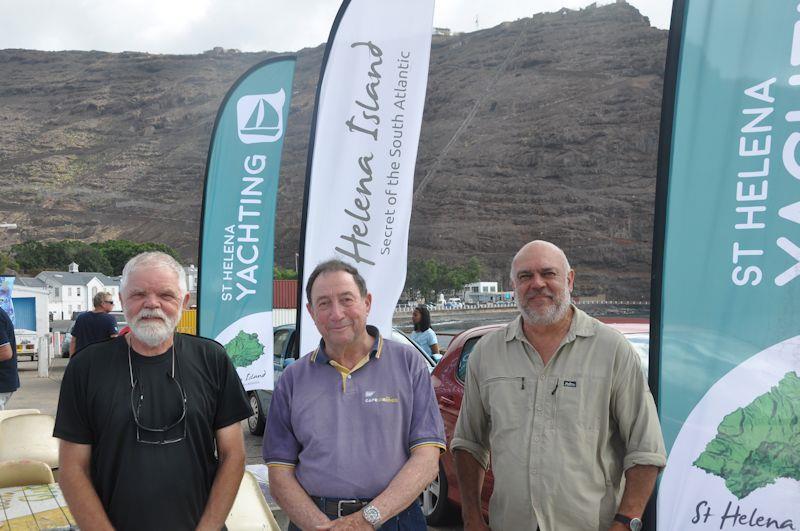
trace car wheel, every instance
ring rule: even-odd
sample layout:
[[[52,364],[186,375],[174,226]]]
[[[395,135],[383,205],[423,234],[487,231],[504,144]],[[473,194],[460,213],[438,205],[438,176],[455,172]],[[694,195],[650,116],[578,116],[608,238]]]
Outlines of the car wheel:
[[[424,489],[419,498],[423,513],[426,519],[427,524],[435,526],[445,524],[452,520],[454,514],[454,510],[447,497],[448,489],[447,477],[440,461],[439,466],[439,472],[436,478]]]
[[[250,433],[254,435],[260,436],[264,434],[266,420],[264,411],[260,400],[256,392],[252,391],[248,393],[250,404],[254,414],[248,418],[247,422]]]

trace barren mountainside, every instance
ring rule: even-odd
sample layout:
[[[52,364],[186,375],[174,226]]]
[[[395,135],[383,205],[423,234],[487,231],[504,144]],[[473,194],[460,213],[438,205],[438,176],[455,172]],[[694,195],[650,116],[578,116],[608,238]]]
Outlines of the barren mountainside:
[[[426,104],[416,171],[410,242],[410,259],[435,258],[458,264],[476,255],[487,267],[486,280],[505,280],[511,257],[522,243],[535,238],[547,238],[564,247],[577,273],[577,294],[604,294],[611,298],[648,298],[658,133],[667,32],[655,28],[633,7],[621,2],[606,6],[538,15],[468,34],[433,38]],[[117,238],[168,243],[196,264],[203,179],[208,145],[217,109],[231,84],[251,66],[272,54],[217,50],[189,56],[124,53],[0,50],[0,221],[18,223],[20,231],[4,231],[0,249],[25,239],[76,239],[94,241]],[[280,266],[293,267],[298,244],[307,148],[317,80],[324,46],[299,51],[283,158],[276,224],[276,260]]]

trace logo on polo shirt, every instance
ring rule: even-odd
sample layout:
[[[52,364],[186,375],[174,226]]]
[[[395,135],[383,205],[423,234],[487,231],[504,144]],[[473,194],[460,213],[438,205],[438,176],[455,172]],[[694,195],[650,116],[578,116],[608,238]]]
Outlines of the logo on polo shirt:
[[[365,391],[364,396],[364,403],[399,403],[399,397],[394,397],[387,395],[381,395],[374,391]]]
[[[577,382],[575,381],[570,380],[566,380],[563,382],[563,386],[566,387],[573,387],[573,388],[577,387]]]

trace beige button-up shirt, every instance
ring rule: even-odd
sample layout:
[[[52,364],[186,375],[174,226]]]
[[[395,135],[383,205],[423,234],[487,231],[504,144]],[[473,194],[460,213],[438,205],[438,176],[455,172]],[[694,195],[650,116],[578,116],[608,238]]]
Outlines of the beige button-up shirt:
[[[451,448],[469,451],[484,467],[488,467],[491,448],[494,488],[489,511],[490,525],[494,531],[532,529],[538,524],[542,531],[609,529],[624,489],[624,471],[635,465],[666,466],[666,452],[654,402],[634,349],[621,334],[574,307],[574,316],[569,330],[553,358],[544,366],[540,357],[523,333],[521,317],[481,339],[470,356],[463,400]]]

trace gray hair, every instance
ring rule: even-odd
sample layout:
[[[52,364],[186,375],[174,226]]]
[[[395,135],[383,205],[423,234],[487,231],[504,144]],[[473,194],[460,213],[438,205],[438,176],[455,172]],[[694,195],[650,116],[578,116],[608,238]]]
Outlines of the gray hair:
[[[162,252],[153,251],[141,253],[130,259],[123,268],[122,275],[120,282],[120,292],[124,292],[131,274],[137,269],[143,266],[158,267],[164,267],[172,270],[177,274],[181,296],[185,295],[187,288],[186,275],[182,266],[170,255]]]
[[[348,263],[338,259],[332,259],[318,264],[309,277],[306,286],[306,295],[309,303],[313,303],[311,296],[312,287],[317,278],[322,274],[336,272],[344,272],[351,275],[358,288],[362,298],[367,295],[366,281],[355,267]]]
[[[104,291],[99,291],[94,295],[92,300],[94,308],[100,308],[107,297],[114,297],[111,293]]]

